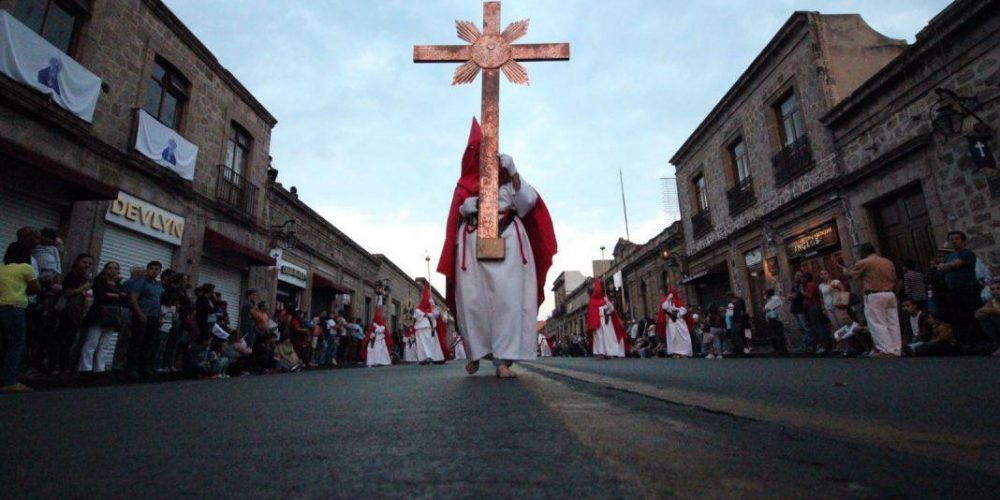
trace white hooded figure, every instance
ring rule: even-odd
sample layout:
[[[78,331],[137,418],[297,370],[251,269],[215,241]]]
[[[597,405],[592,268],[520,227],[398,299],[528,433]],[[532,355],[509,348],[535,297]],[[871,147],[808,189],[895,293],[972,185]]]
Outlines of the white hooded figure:
[[[392,363],[389,346],[392,340],[387,338],[386,331],[387,332],[382,315],[381,309],[377,309],[375,319],[370,327],[364,340],[364,345],[367,350],[366,357],[366,364],[368,367],[381,366],[390,366]]]
[[[540,357],[552,357],[552,352],[550,347],[546,336],[542,333],[538,333],[538,352]]]
[[[430,288],[425,282],[420,305],[414,309],[413,315],[416,341],[416,354],[418,362],[422,363],[441,362],[445,361],[443,345],[447,344],[440,339],[446,332],[440,316],[440,309],[434,305],[430,297]]]

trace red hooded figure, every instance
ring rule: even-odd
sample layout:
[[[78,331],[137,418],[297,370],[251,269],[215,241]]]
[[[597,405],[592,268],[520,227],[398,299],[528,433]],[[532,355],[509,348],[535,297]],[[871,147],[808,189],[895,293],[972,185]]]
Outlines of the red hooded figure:
[[[441,351],[446,359],[450,358],[447,339],[447,329],[444,320],[439,317],[436,321],[436,334],[437,340],[441,346]],[[433,312],[433,305],[431,297],[431,291],[429,283],[425,282],[422,292],[421,299],[418,309],[429,315]]]
[[[473,117],[468,143],[462,158],[461,175],[455,189],[447,221],[446,238],[436,271],[446,276],[446,302],[450,312],[455,313],[455,298],[454,287],[456,267],[456,259],[462,259],[463,266],[476,257],[475,249],[460,248],[457,235],[461,219],[459,208],[466,198],[479,195],[479,177],[481,130],[478,121]],[[528,235],[535,261],[536,276],[538,291],[538,305],[543,304],[545,278],[557,251],[557,244],[550,214],[540,195],[535,207],[523,220],[525,230]],[[500,168],[500,185],[506,181],[506,172]]]
[[[377,308],[373,322],[366,331],[366,335],[362,344],[361,354],[362,358],[366,360],[368,348],[374,340],[375,334],[375,330],[377,326],[385,327],[384,321],[381,308]],[[393,343],[392,336],[388,330],[384,334],[386,346],[391,358]]]
[[[596,332],[606,320],[602,316],[600,310],[606,303],[607,299],[603,291],[603,287],[601,279],[595,279],[594,284],[593,291],[588,304],[587,319],[586,323],[588,339],[588,346],[593,353],[593,337]],[[626,355],[630,348],[630,340],[626,333],[623,325],[620,320],[616,311],[612,311],[609,318],[613,326],[618,341],[623,343],[624,348]]]

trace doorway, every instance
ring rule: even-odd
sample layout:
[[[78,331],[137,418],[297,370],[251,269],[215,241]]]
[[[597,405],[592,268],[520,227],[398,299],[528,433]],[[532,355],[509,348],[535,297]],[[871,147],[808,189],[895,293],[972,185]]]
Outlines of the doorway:
[[[925,198],[921,187],[918,185],[894,195],[872,206],[871,210],[876,222],[876,228],[883,256],[898,264],[907,259],[913,259],[921,271],[925,271],[929,261],[936,255],[933,235]]]

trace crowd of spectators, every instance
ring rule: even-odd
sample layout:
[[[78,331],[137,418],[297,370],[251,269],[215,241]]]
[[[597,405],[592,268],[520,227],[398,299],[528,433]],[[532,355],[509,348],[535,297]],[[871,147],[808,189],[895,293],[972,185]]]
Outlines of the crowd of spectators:
[[[691,342],[701,347],[699,356],[710,359],[749,355],[756,345],[769,344],[770,352],[777,354],[860,356],[879,358],[968,354],[989,354],[1000,357],[1000,279],[993,279],[985,262],[966,246],[968,237],[960,230],[948,233],[949,250],[928,263],[925,272],[911,259],[896,263],[879,255],[872,244],[859,245],[860,259],[850,267],[841,260],[832,270],[821,269],[816,275],[805,270],[794,273],[792,286],[785,295],[768,288],[761,299],[763,312],[762,331],[756,331],[746,300],[731,293],[727,302],[691,308],[696,327]],[[631,339],[630,357],[666,357],[664,341],[655,334],[653,318],[628,321],[626,329]],[[557,341],[554,356],[589,356],[585,336],[578,334]],[[791,349],[786,333],[786,313],[801,332],[801,344]]]
[[[17,380],[41,377],[85,378],[116,377],[126,381],[149,381],[175,377],[217,378],[258,373],[291,372],[312,368],[356,365],[360,361],[364,328],[346,312],[322,312],[313,316],[278,303],[271,307],[252,289],[243,296],[238,319],[228,317],[229,305],[211,283],[196,284],[191,275],[163,268],[162,263],[154,261],[128,270],[127,277],[118,262],[108,262],[94,275],[95,258],[88,254],[78,254],[65,274],[62,269],[61,243],[53,230],[19,229],[16,241],[7,246],[0,272],[0,345],[3,363],[2,392],[24,392],[32,389]]]

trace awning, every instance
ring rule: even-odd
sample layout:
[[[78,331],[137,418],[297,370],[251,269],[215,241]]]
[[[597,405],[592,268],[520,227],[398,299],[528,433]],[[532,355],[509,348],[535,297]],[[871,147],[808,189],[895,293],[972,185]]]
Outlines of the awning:
[[[220,233],[209,228],[206,228],[204,234],[204,249],[234,253],[247,257],[249,261],[249,265],[273,266],[277,265],[275,259],[268,254],[249,247],[238,242]]]
[[[74,201],[93,200],[115,200],[118,195],[118,188],[65,165],[57,161],[4,138],[0,138],[0,156],[4,155],[30,166],[34,170],[49,175],[70,185],[67,195]]]
[[[320,288],[333,290],[340,294],[349,294],[352,290],[337,284],[333,280],[315,272],[313,274],[313,290]]]

